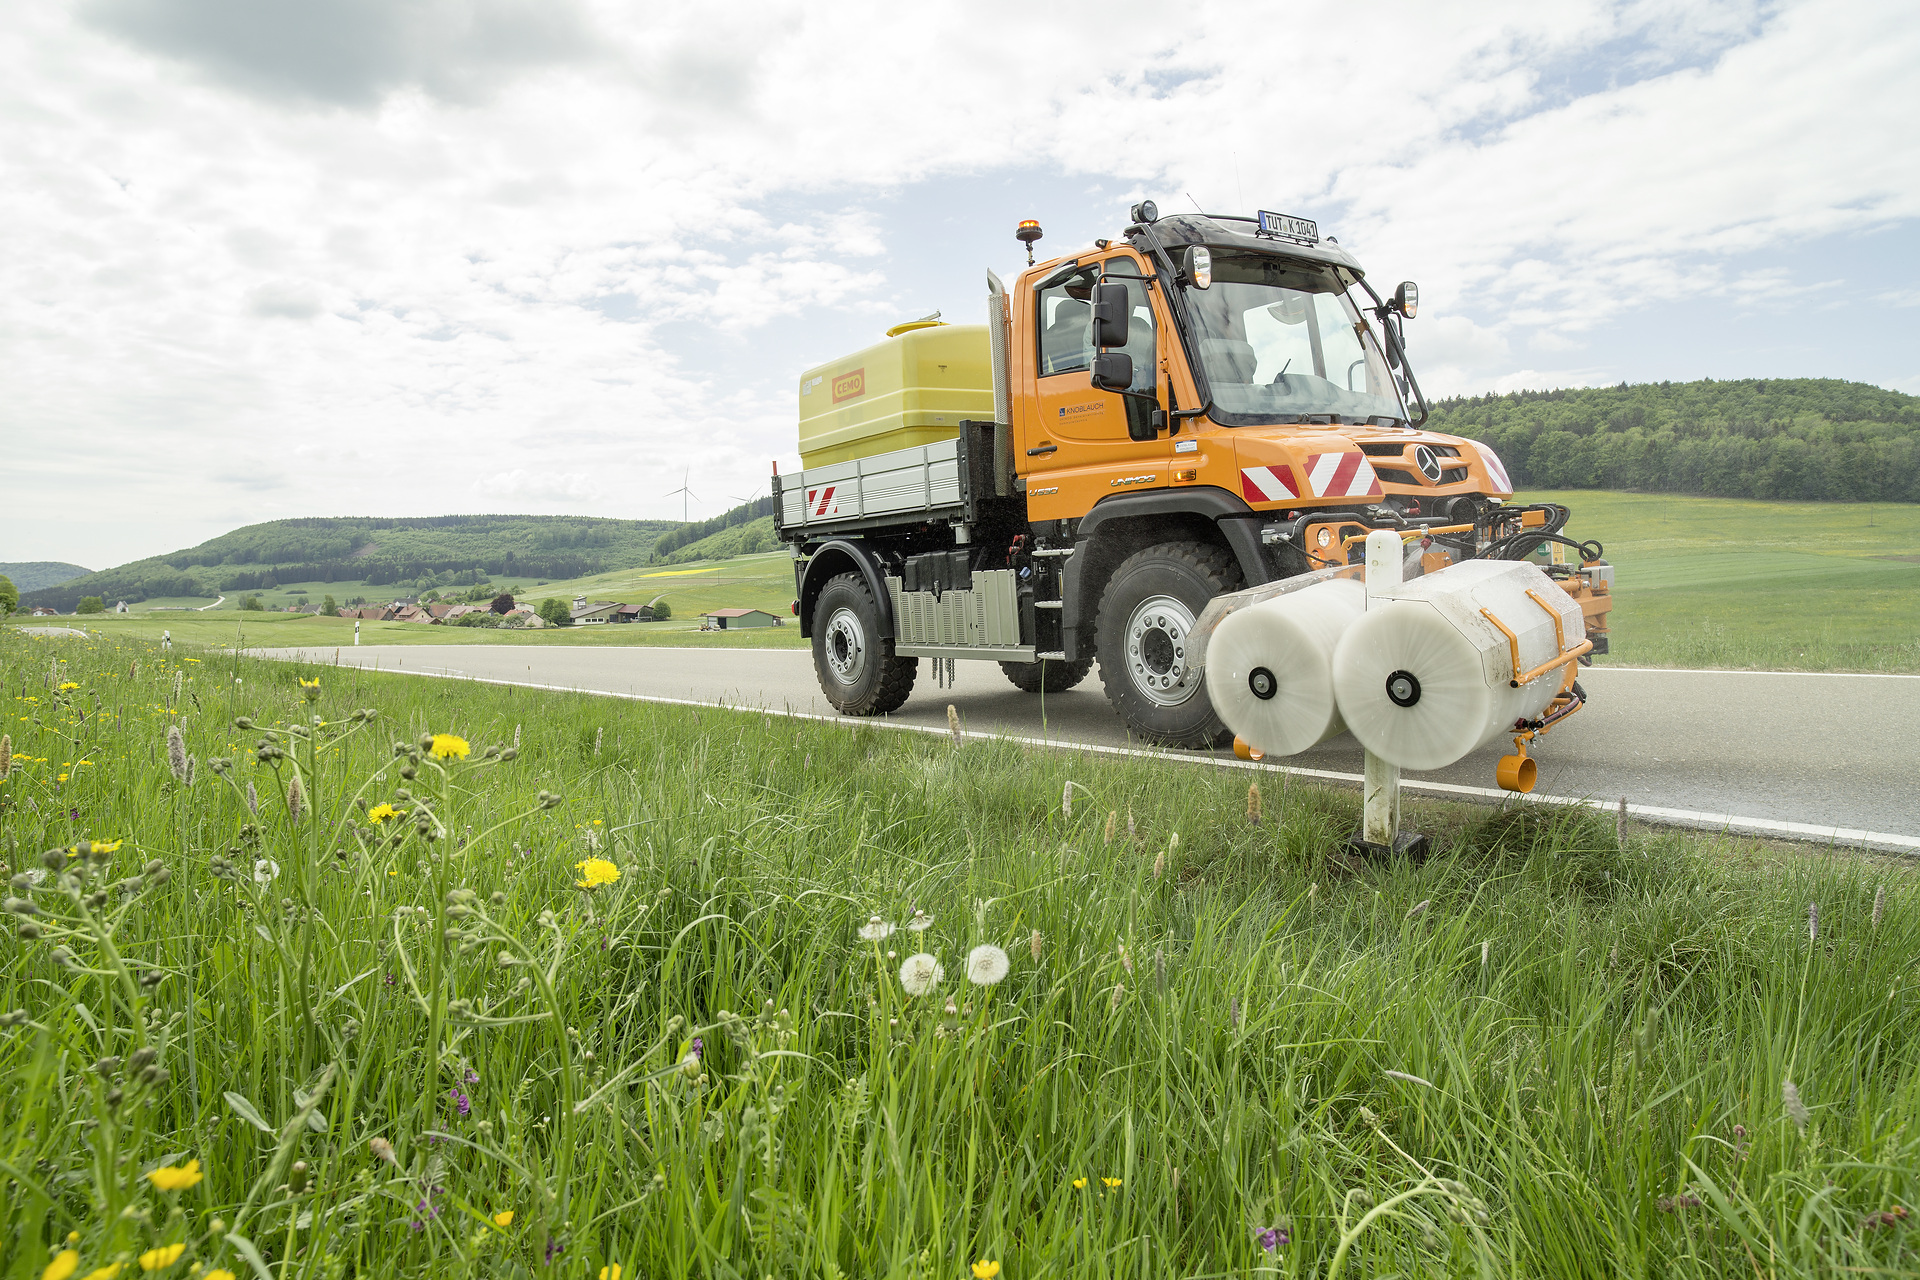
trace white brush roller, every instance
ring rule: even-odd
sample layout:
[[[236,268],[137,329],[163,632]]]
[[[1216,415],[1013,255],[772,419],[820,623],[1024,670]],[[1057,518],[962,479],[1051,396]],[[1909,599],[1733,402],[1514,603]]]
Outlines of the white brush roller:
[[[1206,651],[1205,682],[1210,701],[1224,723],[1241,739],[1270,756],[1292,755],[1344,731],[1334,693],[1331,663],[1341,635],[1364,615],[1366,604],[1365,586],[1349,578],[1322,582],[1231,613],[1215,627]]]
[[[1374,598],[1366,615],[1347,629],[1333,657],[1332,677],[1340,714],[1350,732],[1376,757],[1409,770],[1444,768],[1511,730],[1517,720],[1540,717],[1562,685],[1564,670],[1558,667],[1515,689],[1513,679],[1560,656],[1562,635],[1570,648],[1585,638],[1581,607],[1532,563],[1478,559],[1452,565]],[[1490,614],[1512,632],[1518,648],[1518,672],[1513,658],[1514,642],[1486,615]]]

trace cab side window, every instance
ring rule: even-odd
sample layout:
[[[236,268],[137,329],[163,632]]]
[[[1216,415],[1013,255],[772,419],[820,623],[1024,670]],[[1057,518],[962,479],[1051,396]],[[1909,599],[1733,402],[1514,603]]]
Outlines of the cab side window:
[[[1091,289],[1098,280],[1098,266],[1090,265],[1061,284],[1040,291],[1038,299],[1039,372],[1042,377],[1090,370],[1093,352],[1091,344]]]

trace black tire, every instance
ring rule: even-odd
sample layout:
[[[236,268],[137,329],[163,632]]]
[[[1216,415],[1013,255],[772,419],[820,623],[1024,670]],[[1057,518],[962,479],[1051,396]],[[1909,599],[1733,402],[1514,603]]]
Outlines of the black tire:
[[[1076,687],[1088,676],[1093,664],[1092,652],[1083,652],[1082,656],[1075,661],[1044,660],[1031,663],[1002,662],[998,665],[1011,683],[1023,692],[1034,693],[1061,693]]]
[[[918,658],[895,656],[893,639],[879,637],[881,616],[877,601],[861,574],[848,572],[831,578],[819,593],[814,610],[812,649],[817,678],[826,699],[843,714],[863,716],[889,713],[906,702],[917,677]]]
[[[1194,621],[1214,596],[1240,588],[1243,578],[1235,558],[1226,549],[1202,542],[1182,541],[1148,546],[1122,562],[1105,585],[1098,610],[1096,651],[1107,698],[1132,732],[1165,745],[1200,748],[1222,745],[1233,736],[1214,712],[1198,673],[1187,666],[1185,644]]]

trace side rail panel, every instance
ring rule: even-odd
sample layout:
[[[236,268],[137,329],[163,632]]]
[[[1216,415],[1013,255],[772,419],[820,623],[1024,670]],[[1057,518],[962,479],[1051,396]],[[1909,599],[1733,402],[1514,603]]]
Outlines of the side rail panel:
[[[959,511],[965,501],[959,443],[956,439],[812,468],[779,478],[779,527],[789,537],[817,528],[823,532],[860,522]]]

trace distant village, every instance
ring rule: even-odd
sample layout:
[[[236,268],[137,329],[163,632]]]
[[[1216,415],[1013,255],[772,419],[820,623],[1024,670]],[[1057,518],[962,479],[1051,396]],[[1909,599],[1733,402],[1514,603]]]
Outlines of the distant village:
[[[511,595],[502,595],[486,602],[426,601],[408,597],[385,604],[338,607],[329,612],[322,603],[290,604],[277,609],[262,611],[429,625],[486,626],[513,629],[543,629],[548,627],[614,625],[665,620],[671,612],[663,603],[637,605],[618,601],[592,601],[583,596],[575,598],[569,608],[556,599],[535,607],[518,603]],[[726,630],[782,626],[785,620],[768,611],[754,608],[721,608],[700,614],[700,630]],[[119,601],[100,612],[123,614],[132,612],[127,602]],[[149,612],[196,612],[192,606],[157,607]],[[42,605],[31,610],[32,616],[58,616],[57,611]]]

